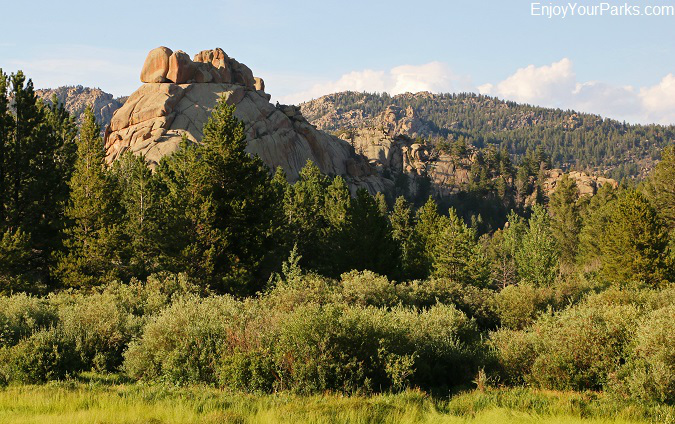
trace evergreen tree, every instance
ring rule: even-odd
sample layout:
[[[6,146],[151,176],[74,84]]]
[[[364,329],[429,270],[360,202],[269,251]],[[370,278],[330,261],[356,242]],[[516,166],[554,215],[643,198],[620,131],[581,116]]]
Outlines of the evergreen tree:
[[[535,204],[532,214],[529,220],[528,225],[518,249],[515,253],[515,257],[519,276],[522,281],[537,286],[548,286],[552,284],[558,271],[558,255],[556,245],[551,233],[549,216],[547,212],[541,205]]]
[[[667,229],[654,209],[643,195],[633,190],[625,190],[611,206],[608,212],[606,226],[600,234],[600,266],[601,274],[609,281],[622,283],[634,281],[641,281],[651,285],[659,285],[671,276],[668,264],[668,240]]]
[[[369,270],[384,275],[395,274],[398,254],[396,250],[387,216],[381,211],[375,198],[364,189],[359,189],[353,199],[348,218],[348,232],[345,252],[349,261],[349,267],[343,271],[351,269],[362,270]]]
[[[476,234],[474,229],[467,226],[457,215],[454,209],[450,209],[447,217],[441,217],[441,230],[436,241],[433,252],[433,276],[448,278],[463,284],[484,287],[488,285],[490,273],[488,261],[479,244],[476,240]]]
[[[579,241],[579,234],[581,227],[580,214],[576,203],[578,191],[575,181],[564,174],[562,179],[557,183],[555,191],[550,197],[549,208],[549,212],[551,216],[551,232],[556,241],[561,261],[568,264],[572,264],[576,257]]]
[[[129,259],[129,271],[135,278],[144,279],[153,272],[160,270],[158,259],[160,255],[160,249],[155,237],[158,233],[159,221],[163,218],[159,214],[159,191],[152,173],[143,157],[127,152],[114,164],[113,170],[116,180],[122,208],[124,212],[123,226],[122,230],[128,243],[126,246]]]
[[[644,186],[644,192],[658,213],[664,220],[670,231],[675,230],[675,145],[665,148],[661,153],[661,160],[652,172]]]
[[[178,247],[169,245],[163,253],[173,267],[184,270],[216,291],[250,295],[261,289],[276,265],[276,258],[271,257],[279,244],[280,212],[268,170],[259,157],[250,156],[245,150],[246,146],[244,126],[234,115],[234,108],[221,98],[204,127],[202,145],[190,147],[184,142],[185,152],[168,158],[166,164],[160,167],[160,187],[169,197],[162,207],[180,215],[164,230],[176,230],[180,236]]]
[[[60,248],[63,225],[63,210],[69,191],[67,183],[72,171],[74,122],[65,110],[57,104],[49,108],[36,98],[31,80],[27,81],[23,73],[12,74],[9,78],[0,71],[0,234],[8,233],[5,242],[19,236],[22,245],[28,246],[26,254],[21,256],[25,259],[22,280],[32,282],[25,287],[32,289],[39,289],[50,283],[50,271],[54,252]]]
[[[64,244],[66,252],[60,255],[56,271],[63,284],[70,287],[89,287],[121,276],[124,267],[121,248],[124,244],[119,226],[115,223],[121,212],[116,200],[113,184],[105,169],[105,157],[104,144],[100,134],[100,130],[91,108],[87,107],[85,111],[79,137],[75,169],[69,184],[71,191],[70,201],[66,209],[66,216],[70,223],[67,229]]]
[[[437,205],[433,198],[429,197],[426,203],[417,212],[413,234],[413,237],[416,242],[412,246],[411,256],[417,258],[415,262],[410,264],[409,272],[411,278],[423,279],[428,277],[431,273],[433,269],[434,253],[439,235],[443,228],[444,222],[437,209]]]
[[[399,262],[401,269],[402,276],[409,277],[414,274],[415,270],[419,268],[418,259],[418,255],[421,250],[418,241],[415,237],[414,232],[414,217],[411,205],[407,202],[403,196],[399,196],[396,200],[393,210],[389,216],[390,224],[392,231],[392,237],[397,246],[399,254]]]

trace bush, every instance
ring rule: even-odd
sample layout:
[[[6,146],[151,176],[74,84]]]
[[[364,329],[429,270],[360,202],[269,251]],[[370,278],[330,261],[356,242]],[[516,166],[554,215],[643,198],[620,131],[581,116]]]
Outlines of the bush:
[[[617,376],[616,386],[625,390],[634,398],[646,401],[656,402],[675,403],[675,345],[674,341],[675,333],[675,303],[663,308],[653,311],[642,320],[632,344],[631,359]]]
[[[45,298],[32,297],[25,294],[17,294],[10,297],[0,297],[0,347],[4,346],[7,347],[15,345],[22,339],[29,336],[35,332],[53,325],[56,321],[56,311]]]
[[[142,321],[139,317],[133,315],[125,304],[110,290],[106,290],[101,293],[86,294],[76,293],[64,293],[52,298],[52,302],[57,306],[59,322],[58,326],[63,337],[74,346],[82,364],[87,369],[93,369],[97,371],[116,371],[122,363],[122,353],[127,347],[131,339],[139,335]]]
[[[0,352],[0,369],[6,381],[12,381],[30,384],[43,383],[47,381],[61,379],[81,369],[78,356],[73,346],[65,341],[57,328],[39,330],[29,337],[20,341],[17,345],[10,348],[4,347]]]
[[[626,357],[626,348],[631,338],[640,314],[640,309],[634,305],[606,304],[601,307],[592,304],[598,299],[594,299],[551,315],[542,315],[531,327],[521,331],[501,330],[492,334],[491,339],[505,378],[510,381],[523,381],[544,388],[560,390],[601,390],[607,383],[609,376],[617,370]]]
[[[503,326],[512,329],[522,329],[533,323],[539,313],[554,303],[553,292],[550,288],[537,288],[529,284],[507,286],[496,295],[496,304],[499,317]]]
[[[245,342],[237,337],[236,327],[241,324],[241,304],[229,297],[218,297],[201,298],[194,296],[187,296],[176,301],[148,323],[143,330],[142,336],[137,341],[131,342],[124,356],[124,369],[134,378],[153,380],[161,379],[177,384],[200,383],[215,383],[217,360],[226,344],[236,345],[238,341]]]

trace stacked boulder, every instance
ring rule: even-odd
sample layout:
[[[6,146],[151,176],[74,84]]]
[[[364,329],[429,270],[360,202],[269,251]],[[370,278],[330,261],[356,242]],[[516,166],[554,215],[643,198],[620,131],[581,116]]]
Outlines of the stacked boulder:
[[[141,72],[141,81],[145,83],[173,83],[178,84],[201,83],[218,83],[242,85],[248,88],[256,90],[264,90],[264,81],[260,78],[255,78],[251,70],[245,65],[228,56],[222,49],[204,50],[196,54],[192,60],[188,54],[180,50],[174,52],[170,49],[162,46],[150,51],[146,59]]]

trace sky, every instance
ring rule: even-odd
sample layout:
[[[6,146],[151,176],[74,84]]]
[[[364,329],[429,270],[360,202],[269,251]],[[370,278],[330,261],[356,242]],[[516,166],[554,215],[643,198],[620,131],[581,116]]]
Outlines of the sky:
[[[653,16],[658,6],[663,14],[675,9],[675,0],[578,0],[514,1],[496,0],[417,0],[413,1],[345,0],[255,0],[149,1],[141,0],[89,1],[18,1],[0,0],[2,23],[0,42],[0,67],[5,73],[22,69],[38,88],[77,85],[98,87],[117,96],[129,95],[140,86],[139,73],[148,51],[161,45],[193,55],[201,50],[220,47],[265,80],[267,93],[282,103],[297,103],[338,91],[351,90],[397,94],[409,91],[454,92],[478,92],[529,104],[590,112],[633,123],[675,124],[675,16]]]

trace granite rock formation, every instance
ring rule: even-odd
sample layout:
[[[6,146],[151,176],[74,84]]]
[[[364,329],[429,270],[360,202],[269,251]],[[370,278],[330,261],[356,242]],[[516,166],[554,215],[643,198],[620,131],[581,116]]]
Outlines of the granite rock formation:
[[[152,168],[163,158],[177,150],[183,137],[198,144],[203,137],[202,128],[220,97],[237,107],[235,114],[245,125],[249,153],[256,154],[272,169],[281,166],[291,182],[297,180],[299,172],[308,160],[313,160],[324,174],[344,176],[353,191],[362,186],[372,192],[391,191],[394,184],[392,180],[385,178],[345,141],[318,130],[305,120],[297,107],[269,104],[270,96],[264,92],[264,80],[254,77],[249,68],[226,55],[222,49],[206,50],[199,53],[192,60],[183,52],[161,47],[150,52],[141,73],[142,78],[147,82],[131,95],[123,106],[115,112],[105,133],[106,160],[110,163],[127,151],[143,155]]]

